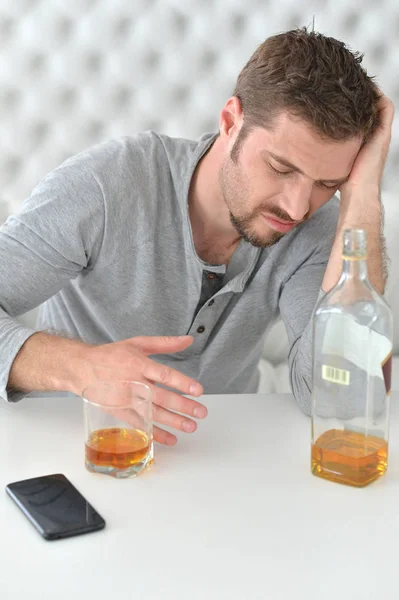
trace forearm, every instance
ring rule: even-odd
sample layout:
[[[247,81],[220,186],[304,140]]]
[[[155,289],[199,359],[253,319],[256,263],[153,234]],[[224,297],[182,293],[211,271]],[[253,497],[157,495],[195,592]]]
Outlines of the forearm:
[[[84,386],[82,381],[83,366],[86,362],[87,351],[90,347],[76,340],[62,338],[44,333],[38,332],[29,337],[19,351],[14,360],[10,370],[8,385],[8,390],[28,392],[33,390],[38,391],[68,391],[79,394]]]
[[[344,230],[348,228],[358,228],[363,229],[367,232],[368,262],[368,269],[369,279],[374,288],[382,295],[384,291],[386,280],[386,266],[385,243],[383,233],[383,209],[380,199],[380,192],[377,186],[373,189],[369,186],[363,189],[356,188],[341,195],[341,207],[335,239],[323,281],[322,286],[323,291],[327,292],[337,283],[342,271],[342,247]]]

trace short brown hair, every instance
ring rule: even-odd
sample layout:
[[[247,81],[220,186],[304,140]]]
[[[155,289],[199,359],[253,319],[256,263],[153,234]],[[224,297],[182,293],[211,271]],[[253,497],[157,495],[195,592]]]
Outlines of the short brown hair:
[[[378,124],[378,101],[381,95],[376,84],[361,65],[363,55],[357,52],[351,52],[342,41],[302,28],[272,36],[259,46],[239,75],[234,92],[240,101],[243,110],[244,124],[243,129],[247,132],[255,126],[270,127],[273,119],[281,110],[287,110],[293,115],[305,120],[324,138],[338,141],[360,136],[366,141]]]

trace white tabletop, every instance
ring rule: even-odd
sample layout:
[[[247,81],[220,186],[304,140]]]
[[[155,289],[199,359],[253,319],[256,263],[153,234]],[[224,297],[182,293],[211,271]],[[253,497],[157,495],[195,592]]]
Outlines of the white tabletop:
[[[136,479],[120,480],[87,472],[84,467],[82,408],[80,398],[28,398],[15,405],[0,404],[0,502],[0,600],[65,600],[77,597],[104,599],[121,598],[147,600],[255,600],[338,600],[398,599],[399,593],[399,413],[394,395],[391,428],[390,462],[386,476],[366,488],[356,489],[324,481],[310,474],[310,420],[300,412],[290,395],[204,396],[210,414],[193,435],[181,434],[175,447],[156,446],[156,466]],[[102,531],[54,542],[44,541],[4,491],[7,482],[58,472],[64,473],[106,519],[107,527]]]

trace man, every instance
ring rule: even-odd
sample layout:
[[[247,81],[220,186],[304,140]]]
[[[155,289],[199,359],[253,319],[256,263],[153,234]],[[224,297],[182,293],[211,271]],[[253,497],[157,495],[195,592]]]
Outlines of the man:
[[[71,158],[40,182],[18,214],[9,218],[1,231],[0,326],[1,394],[15,401],[31,390],[67,390],[78,394],[97,379],[129,379],[147,382],[154,392],[154,419],[158,424],[189,432],[197,428],[194,419],[207,416],[203,404],[183,396],[207,393],[254,392],[257,386],[257,366],[267,328],[281,315],[287,330],[290,345],[289,358],[292,388],[300,407],[308,411],[311,386],[312,314],[317,298],[335,284],[341,272],[341,249],[343,229],[353,226],[364,228],[368,232],[370,280],[381,293],[385,280],[381,219],[380,184],[390,141],[393,107],[361,67],[361,57],[348,51],[343,43],[314,32],[296,30],[269,38],[258,48],[238,77],[235,90],[221,111],[218,135],[204,135],[198,142],[175,139],[149,132],[99,145]],[[12,318],[42,303],[36,332],[20,325]],[[153,436],[160,443],[174,444],[177,437],[157,426]],[[332,198],[338,189],[341,193],[341,201]]]

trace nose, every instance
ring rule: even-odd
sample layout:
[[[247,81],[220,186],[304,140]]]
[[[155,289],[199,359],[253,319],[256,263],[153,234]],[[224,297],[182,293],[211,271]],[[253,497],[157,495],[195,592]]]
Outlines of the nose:
[[[310,181],[303,180],[289,183],[285,186],[284,193],[280,206],[290,217],[291,221],[301,221],[309,211],[310,207],[310,202],[312,191],[312,182]]]

